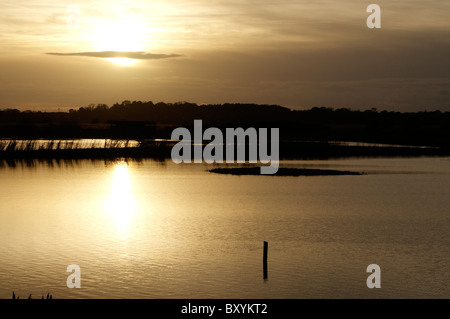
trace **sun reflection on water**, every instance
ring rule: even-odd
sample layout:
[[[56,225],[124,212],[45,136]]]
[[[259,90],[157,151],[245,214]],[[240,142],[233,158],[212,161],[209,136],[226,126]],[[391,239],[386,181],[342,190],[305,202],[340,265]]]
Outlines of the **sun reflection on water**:
[[[108,219],[112,221],[119,233],[125,236],[129,233],[137,208],[136,202],[133,196],[131,179],[127,163],[122,162],[115,165],[111,186],[111,190],[105,204],[105,209],[107,213]]]

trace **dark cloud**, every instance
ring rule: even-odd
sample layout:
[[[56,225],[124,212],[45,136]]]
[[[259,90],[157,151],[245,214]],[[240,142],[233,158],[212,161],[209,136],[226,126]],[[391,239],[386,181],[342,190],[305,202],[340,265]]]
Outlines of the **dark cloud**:
[[[126,58],[144,60],[164,59],[167,58],[179,57],[182,55],[172,54],[169,55],[165,54],[155,54],[143,52],[132,52],[110,51],[102,51],[98,52],[87,52],[65,53],[45,53],[49,55],[62,56],[79,56],[101,58]]]

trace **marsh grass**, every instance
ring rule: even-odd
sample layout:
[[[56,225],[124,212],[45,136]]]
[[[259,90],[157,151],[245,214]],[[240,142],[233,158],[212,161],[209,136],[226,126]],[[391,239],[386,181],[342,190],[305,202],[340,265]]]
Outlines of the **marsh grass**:
[[[50,294],[48,292],[45,298],[43,294],[41,298],[42,299],[53,299],[53,296]],[[17,296],[13,290],[12,297],[13,300],[20,299],[20,296]],[[25,299],[33,299],[32,296],[32,294],[29,294],[28,298]]]

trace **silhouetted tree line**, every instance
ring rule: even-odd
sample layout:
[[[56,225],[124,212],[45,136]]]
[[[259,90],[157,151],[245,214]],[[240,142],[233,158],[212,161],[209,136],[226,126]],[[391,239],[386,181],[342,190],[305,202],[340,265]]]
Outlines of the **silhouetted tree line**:
[[[221,104],[199,105],[187,102],[168,103],[158,102],[126,101],[109,106],[105,104],[91,105],[63,112],[20,111],[16,109],[0,110],[0,137],[5,138],[133,138],[138,139],[149,138],[169,138],[174,127],[181,126],[191,128],[195,119],[202,119],[204,127],[218,127],[223,129],[227,127],[279,127],[281,139],[285,141],[299,140],[336,141],[342,140],[366,142],[440,146],[449,147],[450,112],[433,111],[413,112],[406,113],[390,111],[378,111],[374,109],[362,111],[345,108],[314,107],[308,110],[293,110],[277,105],[235,104]]]

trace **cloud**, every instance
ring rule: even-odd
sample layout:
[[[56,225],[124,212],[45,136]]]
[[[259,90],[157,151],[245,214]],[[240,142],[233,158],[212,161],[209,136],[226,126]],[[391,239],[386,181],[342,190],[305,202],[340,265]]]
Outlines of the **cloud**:
[[[49,55],[62,56],[79,56],[101,58],[127,58],[131,59],[148,60],[161,59],[179,57],[182,55],[174,54],[169,55],[165,54],[155,54],[143,52],[133,52],[111,51],[100,51],[98,52],[87,52],[65,53],[45,53]]]

